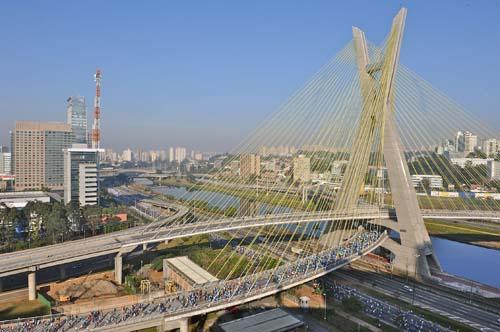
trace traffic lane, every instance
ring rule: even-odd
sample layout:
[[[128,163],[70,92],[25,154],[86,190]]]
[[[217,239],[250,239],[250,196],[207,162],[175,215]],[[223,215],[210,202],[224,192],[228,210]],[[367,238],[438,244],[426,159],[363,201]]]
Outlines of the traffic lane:
[[[415,297],[415,301],[427,306],[429,310],[433,309],[446,316],[451,317],[456,317],[461,318],[455,320],[474,323],[482,326],[500,330],[500,324],[497,320],[499,316],[472,306],[468,306],[464,303],[438,295],[432,292],[417,288],[416,294],[402,291],[405,284],[396,280],[370,274],[370,281],[374,280],[378,281],[374,287],[382,289],[398,298],[405,300],[407,302],[411,303],[413,295]],[[366,273],[358,271],[349,271],[354,273],[350,276],[357,281],[366,281]],[[345,272],[336,274],[342,277],[348,277]],[[360,279],[360,273],[362,277]]]
[[[485,311],[473,306],[469,306],[462,302],[452,299],[418,288],[412,292],[408,292],[403,288],[405,284],[396,280],[375,276],[371,275],[372,279],[376,279],[378,282],[376,286],[387,291],[387,292],[392,293],[397,297],[402,298],[411,303],[413,295],[415,296],[415,300],[439,311],[447,313],[451,316],[457,316],[463,319],[491,327],[493,326],[497,328],[500,327],[500,323],[497,322],[498,316],[492,313]]]
[[[352,271],[352,275],[360,276],[360,278],[366,278],[367,275],[372,279],[376,279],[378,282],[377,287],[389,289],[386,287],[390,286],[392,290],[400,290],[402,294],[410,297],[414,297],[412,293],[415,292],[415,297],[423,300],[432,299],[440,305],[443,300],[450,305],[450,309],[458,311],[468,315],[479,315],[490,320],[497,322],[498,315],[482,309],[476,306],[471,305],[456,299],[445,296],[445,294],[441,295],[421,287],[417,284],[416,288],[411,283],[410,286],[413,290],[411,293],[404,289],[405,283],[396,279],[392,279],[371,273],[360,271]]]

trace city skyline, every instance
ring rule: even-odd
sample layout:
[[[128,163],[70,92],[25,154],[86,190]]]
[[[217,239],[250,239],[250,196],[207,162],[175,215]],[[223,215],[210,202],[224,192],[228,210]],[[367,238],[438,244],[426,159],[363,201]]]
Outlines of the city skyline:
[[[202,5],[194,9],[179,5],[152,3],[138,9],[124,5],[115,13],[115,5],[99,4],[99,11],[71,3],[67,9],[80,12],[82,18],[74,22],[103,22],[101,27],[90,24],[72,24],[56,6],[36,6],[10,5],[2,21],[6,31],[14,22],[24,27],[4,36],[6,52],[1,57],[0,66],[10,80],[1,83],[0,95],[3,118],[0,125],[0,144],[9,145],[8,131],[13,129],[15,120],[50,121],[64,122],[67,97],[80,94],[92,101],[94,90],[93,73],[98,66],[103,70],[102,124],[103,146],[112,148],[181,146],[208,151],[228,151],[262,121],[287,99],[287,95],[299,88],[303,80],[322,66],[347,39],[352,22],[363,22],[363,26],[372,31],[373,42],[379,43],[384,32],[380,23],[397,11],[401,3],[393,2],[383,7],[361,1],[354,4],[324,4],[316,6],[299,5],[287,6],[260,4],[249,9],[240,4],[221,7],[219,3],[206,7]],[[405,38],[411,41],[402,54],[402,61],[492,126],[500,128],[500,119],[496,117],[499,101],[494,89],[499,83],[499,67],[495,60],[499,45],[488,42],[499,33],[498,2],[485,3],[463,2],[455,5],[414,3],[406,1],[401,4],[410,7],[409,26]],[[415,50],[424,46],[433,57],[422,59]],[[77,42],[78,55],[66,43],[71,36]],[[361,4],[370,8],[364,13],[352,9]],[[139,27],[125,25],[132,17],[137,19]],[[439,18],[446,11],[447,25],[438,24]],[[37,31],[33,31],[33,24],[45,22]],[[145,54],[147,62],[137,62]],[[132,142],[130,132],[138,133]],[[87,112],[91,114],[91,102],[87,106]],[[441,54],[441,49],[447,49],[449,54]],[[473,54],[476,61],[468,61]],[[460,75],[460,79],[448,79]]]

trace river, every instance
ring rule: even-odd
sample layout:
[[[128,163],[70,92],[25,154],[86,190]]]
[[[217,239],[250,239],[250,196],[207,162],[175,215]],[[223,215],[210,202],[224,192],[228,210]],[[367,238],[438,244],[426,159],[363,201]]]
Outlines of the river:
[[[444,271],[448,273],[456,275],[495,287],[500,287],[500,250],[490,249],[463,243],[435,237],[431,237],[434,249]]]
[[[445,272],[459,276],[496,287],[500,287],[500,250],[490,249],[444,239],[435,237],[431,237],[435,252]],[[209,205],[224,209],[230,206],[238,208],[239,214],[246,215],[257,215],[269,213],[288,212],[294,211],[292,209],[284,207],[278,207],[263,203],[252,202],[245,200],[226,194],[207,191],[189,191],[184,187],[170,187],[153,187],[155,191],[181,198],[188,200],[205,200]],[[310,233],[312,230],[308,226],[305,233]],[[314,233],[321,231],[318,229],[314,229]]]

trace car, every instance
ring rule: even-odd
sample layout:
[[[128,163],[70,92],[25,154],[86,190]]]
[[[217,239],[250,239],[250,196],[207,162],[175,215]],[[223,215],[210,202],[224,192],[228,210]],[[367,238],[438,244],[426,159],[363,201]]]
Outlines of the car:
[[[413,292],[413,290],[410,286],[406,285],[403,286],[403,287],[406,291],[411,292]]]

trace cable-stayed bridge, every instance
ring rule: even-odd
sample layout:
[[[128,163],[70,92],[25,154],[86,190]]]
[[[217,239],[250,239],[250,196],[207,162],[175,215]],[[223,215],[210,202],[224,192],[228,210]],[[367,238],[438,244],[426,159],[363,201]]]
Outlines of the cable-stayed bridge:
[[[36,296],[36,271],[47,267],[105,254],[115,254],[115,280],[122,283],[122,258],[137,246],[212,233],[223,233],[227,243],[204,268],[220,279],[216,282],[199,285],[192,291],[163,295],[126,309],[133,311],[140,308],[149,314],[140,316],[93,316],[61,317],[59,324],[67,330],[87,328],[125,330],[138,328],[137,323],[177,320],[258,299],[324,275],[380,247],[384,247],[392,253],[394,268],[425,278],[441,268],[424,225],[423,218],[500,220],[498,201],[469,198],[441,198],[430,195],[430,183],[421,183],[418,196],[411,178],[412,173],[440,177],[444,187],[460,192],[470,191],[478,185],[490,191],[498,184],[487,179],[484,167],[466,166],[458,169],[445,154],[475,152],[458,138],[453,152],[447,143],[445,152],[438,150],[461,129],[480,133],[486,137],[498,137],[497,133],[468,115],[463,109],[399,63],[406,13],[404,7],[395,17],[389,34],[381,46],[370,44],[361,29],[353,28],[353,40],[269,119],[237,147],[225,162],[225,166],[212,173],[210,180],[198,186],[186,204],[197,216],[196,220],[181,217],[188,211],[184,210],[179,215],[128,231],[69,243],[0,255],[0,277],[27,271],[30,299]],[[264,146],[297,145],[301,155],[290,166],[280,159],[277,166],[288,179],[266,185],[264,194],[256,181],[266,173],[260,171],[260,158],[268,158],[262,150]],[[302,194],[310,181],[307,169],[330,171],[337,180],[338,186],[309,189],[307,196]],[[251,202],[259,201],[266,208],[246,216],[243,207],[245,199]],[[287,258],[286,253],[295,245],[303,249],[292,261]],[[249,251],[249,255],[242,255],[231,246],[235,242]],[[241,217],[223,215],[235,212],[235,200]],[[397,240],[388,236],[397,232]],[[238,163],[237,173],[232,167]]]

